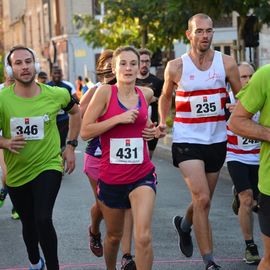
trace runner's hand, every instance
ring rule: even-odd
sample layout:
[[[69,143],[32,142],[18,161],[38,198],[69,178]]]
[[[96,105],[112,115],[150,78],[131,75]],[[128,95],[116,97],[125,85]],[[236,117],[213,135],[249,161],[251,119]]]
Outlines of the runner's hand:
[[[166,125],[162,125],[160,124],[157,128],[156,134],[155,137],[157,138],[161,138],[166,136],[167,132],[167,127]]]
[[[156,124],[158,123],[151,123],[149,126],[144,128],[142,132],[142,137],[147,141],[149,141],[155,138],[156,132]]]
[[[75,158],[74,147],[70,145],[67,145],[65,149],[62,154],[63,160],[64,160],[64,164],[65,168],[64,167],[65,173],[71,174],[74,171],[75,167]]]
[[[130,124],[135,122],[138,116],[139,112],[137,109],[133,109],[129,110],[123,113],[116,116],[118,119],[119,123],[124,124]]]
[[[11,152],[15,154],[19,154],[19,150],[20,150],[25,147],[26,142],[24,137],[22,136],[24,135],[19,135],[10,139],[6,139],[5,143],[3,143],[7,146],[5,148],[9,150]]]

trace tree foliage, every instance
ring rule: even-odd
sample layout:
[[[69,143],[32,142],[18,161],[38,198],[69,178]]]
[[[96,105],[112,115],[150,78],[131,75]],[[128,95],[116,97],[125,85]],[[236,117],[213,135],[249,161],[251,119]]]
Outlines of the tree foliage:
[[[102,19],[98,19],[90,15],[82,15],[78,14],[74,15],[74,23],[81,26],[80,35],[90,44],[94,47],[116,48],[120,45],[133,45],[137,47],[147,47],[152,50],[155,51],[160,48],[168,49],[172,47],[174,39],[180,39],[183,37],[186,27],[186,22],[189,15],[187,13],[185,17],[179,12],[175,12],[176,5],[177,1],[151,0],[118,0],[116,1],[104,0],[106,12],[105,16]]]
[[[86,42],[94,47],[100,47],[113,49],[121,45],[133,45],[136,47],[147,47],[155,52],[158,49],[162,49],[170,53],[172,49],[174,40],[178,40],[185,39],[185,31],[187,27],[187,22],[190,17],[197,13],[205,13],[212,17],[214,21],[235,11],[240,15],[240,33],[239,38],[242,38],[242,29],[247,15],[253,14],[258,17],[260,22],[269,24],[270,20],[270,5],[268,0],[206,0],[202,1],[192,0],[117,0],[113,1],[109,0],[103,0],[105,7],[106,13],[100,20],[88,14],[84,15],[78,14],[74,15],[74,23],[81,27],[80,34],[86,41]]]

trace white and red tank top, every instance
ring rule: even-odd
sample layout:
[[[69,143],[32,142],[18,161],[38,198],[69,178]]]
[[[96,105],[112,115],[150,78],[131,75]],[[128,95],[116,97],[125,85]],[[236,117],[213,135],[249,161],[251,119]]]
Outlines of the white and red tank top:
[[[259,164],[260,142],[258,140],[250,139],[239,136],[235,134],[230,130],[228,124],[227,127],[227,149],[226,162],[231,161],[236,161],[241,162],[245,164],[255,165],[259,165]],[[259,120],[260,113],[258,111],[252,118],[253,121],[258,122]],[[229,95],[231,103],[234,104],[235,100],[234,96],[232,92],[230,92]]]
[[[150,159],[148,150],[147,143],[142,137],[142,131],[146,126],[148,115],[148,105],[142,92],[139,88],[135,87],[138,97],[138,103],[136,107],[140,111],[134,124],[119,124],[101,135],[100,136],[101,146],[102,152],[100,172],[99,178],[107,184],[126,184],[135,182],[141,179],[150,173],[154,168],[154,166]],[[99,117],[98,121],[103,121],[119,114],[123,113],[128,110],[120,102],[117,95],[118,89],[116,85],[112,85],[109,105],[105,114]]]
[[[209,69],[205,71],[199,70],[192,61],[189,55],[185,54],[181,56],[183,65],[181,78],[176,89],[175,106],[176,114],[175,114],[173,130],[173,142],[180,143],[193,143],[209,145],[214,143],[223,142],[227,140],[226,131],[226,122],[224,108],[227,96],[225,79],[226,75],[221,52],[215,51],[213,61]]]

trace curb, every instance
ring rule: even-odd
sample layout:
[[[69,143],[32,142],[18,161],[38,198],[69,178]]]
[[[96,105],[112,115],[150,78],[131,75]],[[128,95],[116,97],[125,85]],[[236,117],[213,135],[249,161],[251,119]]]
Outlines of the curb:
[[[158,141],[158,143],[154,152],[154,155],[155,157],[164,159],[172,163],[171,145],[172,143],[172,136],[171,134],[167,134],[164,138],[160,138]]]

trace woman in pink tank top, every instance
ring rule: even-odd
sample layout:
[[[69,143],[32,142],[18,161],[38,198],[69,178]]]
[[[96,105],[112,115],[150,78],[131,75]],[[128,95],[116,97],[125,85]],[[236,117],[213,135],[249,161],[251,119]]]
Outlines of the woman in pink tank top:
[[[81,133],[82,139],[87,140],[100,135],[101,141],[102,153],[100,175],[97,188],[99,203],[105,220],[107,232],[104,241],[104,253],[107,269],[114,270],[116,266],[117,255],[123,231],[125,209],[131,208],[134,220],[135,259],[137,269],[144,270],[151,270],[153,260],[151,224],[155,199],[156,187],[156,180],[155,169],[149,157],[149,153],[146,142],[154,138],[156,129],[148,116],[147,108],[153,96],[152,90],[144,87],[139,88],[135,87],[136,78],[139,70],[139,61],[140,57],[136,49],[128,46],[119,48],[113,53],[112,69],[117,79],[117,84],[113,86],[107,85],[101,85],[94,95],[85,113],[82,124]]]

